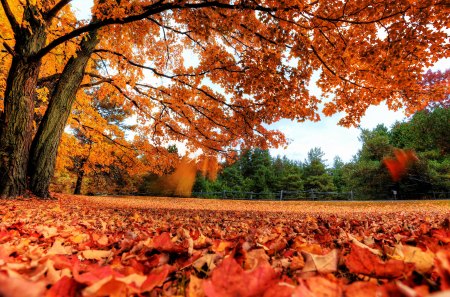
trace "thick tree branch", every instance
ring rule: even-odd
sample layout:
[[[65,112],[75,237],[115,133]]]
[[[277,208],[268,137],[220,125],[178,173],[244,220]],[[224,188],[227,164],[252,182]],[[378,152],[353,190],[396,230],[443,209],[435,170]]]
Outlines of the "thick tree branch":
[[[15,34],[17,34],[20,30],[20,25],[12,12],[12,11],[7,0],[0,0],[1,3],[5,14]]]
[[[134,15],[132,15],[118,19],[119,18],[107,18],[100,20],[94,21],[54,40],[38,52],[35,56],[36,59],[40,59],[47,54],[53,49],[59,45],[71,39],[79,36],[90,31],[96,30],[109,25],[120,24],[126,24],[141,20],[151,16],[168,10],[181,9],[190,9],[211,8],[213,7],[225,9],[234,9],[249,10],[269,12],[280,10],[276,8],[265,7],[258,5],[232,4],[222,3],[218,1],[209,1],[205,2],[181,4],[175,3],[160,4],[164,1],[159,1],[154,4],[143,8],[144,12]],[[285,10],[299,9],[297,6],[293,6],[282,9]],[[0,0],[3,2],[7,0]]]
[[[73,0],[60,0],[59,2],[55,4],[55,6],[45,13],[45,20],[48,22],[52,20],[59,12],[62,9]]]

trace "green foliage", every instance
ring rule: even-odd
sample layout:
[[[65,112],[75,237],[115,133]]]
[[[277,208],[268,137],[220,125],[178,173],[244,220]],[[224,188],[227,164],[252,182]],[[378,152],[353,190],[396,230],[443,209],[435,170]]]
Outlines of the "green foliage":
[[[324,154],[322,150],[318,147],[311,149],[308,153],[308,158],[305,162],[303,169],[304,174],[305,178],[305,190],[313,190],[319,192],[329,192],[337,190],[333,182],[333,177],[327,172],[325,164],[323,158]]]
[[[429,111],[423,111],[416,114],[409,120],[401,123],[397,123],[390,129],[381,124],[371,130],[363,129],[359,138],[363,146],[350,162],[344,163],[339,157],[335,157],[332,168],[327,168],[323,151],[317,147],[310,150],[307,158],[303,163],[290,160],[285,157],[271,157],[268,151],[256,148],[243,151],[235,162],[231,164],[222,164],[222,168],[215,181],[210,181],[198,173],[193,192],[217,192],[216,197],[221,197],[223,192],[238,192],[255,193],[254,197],[265,198],[277,198],[280,191],[294,192],[299,191],[332,192],[344,193],[352,191],[356,199],[394,199],[393,191],[397,192],[396,198],[422,198],[424,193],[439,192],[448,192],[450,188],[450,158],[448,154],[449,148],[450,115],[448,109],[439,107]],[[419,160],[408,168],[406,173],[399,182],[394,183],[382,160],[387,157],[392,157],[395,148],[414,150]],[[153,184],[157,187],[159,183],[154,177],[148,176],[146,184]]]

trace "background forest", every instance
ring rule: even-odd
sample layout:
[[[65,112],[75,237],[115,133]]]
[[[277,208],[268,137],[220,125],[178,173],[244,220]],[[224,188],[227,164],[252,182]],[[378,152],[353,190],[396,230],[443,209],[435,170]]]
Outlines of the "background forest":
[[[271,156],[268,150],[255,148],[240,152],[234,161],[219,164],[220,169],[216,177],[206,176],[198,169],[192,191],[195,196],[207,192],[220,198],[223,191],[234,192],[253,192],[255,198],[277,198],[274,193],[286,192],[285,197],[289,198],[289,192],[304,191],[343,193],[335,197],[342,199],[352,198],[347,194],[352,191],[354,199],[380,199],[393,198],[393,190],[397,191],[397,198],[438,198],[450,190],[450,161],[449,150],[450,128],[450,112],[446,106],[437,106],[418,112],[406,121],[397,123],[390,128],[380,125],[371,130],[361,129],[360,140],[363,146],[350,162],[345,163],[337,156],[329,167],[321,148],[317,147],[309,151],[307,159],[303,161],[290,160],[285,157]],[[76,130],[62,138],[66,148],[72,145],[81,146],[85,150],[76,150],[76,154],[59,154],[57,174],[53,181],[52,190],[57,191],[90,194],[122,194],[145,193],[153,195],[176,196],[180,195],[169,181],[175,170],[184,159],[179,155],[176,146],[170,146],[166,152],[173,157],[173,166],[162,174],[146,173],[145,168],[137,166],[140,157],[131,155],[133,151],[121,146],[116,140],[111,139],[108,146],[97,147],[95,139],[96,134],[89,134],[89,128],[84,131]],[[383,159],[392,155],[395,148],[415,150],[419,160],[410,167],[406,175],[399,182],[393,182],[383,163]],[[120,119],[116,111],[106,106],[97,106],[103,109],[102,115],[109,121]],[[227,194],[239,197],[242,193]],[[189,179],[185,172],[183,178]],[[101,136],[103,144],[105,139]]]

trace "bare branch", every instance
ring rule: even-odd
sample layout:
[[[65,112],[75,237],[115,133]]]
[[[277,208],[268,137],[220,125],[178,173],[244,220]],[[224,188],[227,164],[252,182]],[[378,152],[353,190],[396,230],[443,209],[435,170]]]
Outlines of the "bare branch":
[[[15,34],[17,34],[18,33],[20,29],[20,25],[12,12],[12,11],[7,0],[0,0],[1,3],[3,7],[4,12]]]
[[[7,52],[13,56],[16,56],[16,54],[14,50],[5,42],[3,42],[3,46],[6,50]]]

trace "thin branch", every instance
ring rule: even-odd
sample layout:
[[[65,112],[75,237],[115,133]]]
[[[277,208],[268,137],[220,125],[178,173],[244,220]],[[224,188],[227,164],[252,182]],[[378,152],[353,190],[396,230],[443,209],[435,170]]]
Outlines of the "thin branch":
[[[155,75],[166,78],[171,79],[182,84],[198,91],[213,100],[221,103],[225,105],[234,110],[234,106],[235,107],[241,108],[242,106],[235,105],[227,103],[221,100],[220,100],[201,88],[197,87],[194,86],[178,78],[178,76],[172,76],[168,75],[158,72],[155,68],[147,66],[141,65],[128,59],[125,55],[113,51],[105,50],[96,50],[96,52],[107,52],[118,55],[118,56],[122,57],[129,63],[134,66],[152,71]]]
[[[15,34],[17,34],[18,33],[20,29],[20,25],[14,15],[11,9],[7,0],[0,0],[1,3],[3,7],[4,12]]]
[[[5,42],[3,42],[3,46],[6,50],[7,52],[13,56],[16,56],[16,54],[14,50]]]
[[[336,18],[327,17],[319,15],[314,14],[306,11],[304,11],[304,13],[314,18],[333,23],[344,23],[361,25],[366,24],[371,24],[376,23],[383,20],[388,19],[395,16],[403,14],[408,11],[411,7],[410,5],[403,10],[397,11],[387,15],[382,16],[376,19],[365,21],[351,20],[347,19],[343,16]]]
[[[189,33],[191,32],[189,31],[180,31],[172,27],[165,25],[162,24],[153,18],[149,17],[147,19],[153,22],[159,26],[166,29],[170,30],[178,34],[184,35],[193,42],[199,46],[205,51],[206,51],[206,47],[202,45],[199,41],[195,40]]]
[[[99,134],[113,143],[119,146],[132,151],[136,151],[136,149],[125,145],[115,140],[106,134],[90,126],[83,124],[79,118],[73,117],[72,119],[76,121],[79,125],[85,129],[88,129],[95,132]],[[92,141],[91,139],[90,141]]]
[[[139,105],[136,101],[126,94],[124,90],[123,90],[118,86],[114,83],[112,79],[108,79],[94,73],[86,72],[85,74],[95,78],[98,78],[104,80],[104,82],[109,84],[112,86],[122,94],[126,99],[133,103],[134,106],[140,110],[141,110],[140,106]]]

